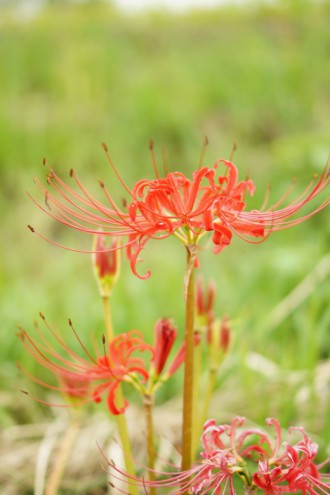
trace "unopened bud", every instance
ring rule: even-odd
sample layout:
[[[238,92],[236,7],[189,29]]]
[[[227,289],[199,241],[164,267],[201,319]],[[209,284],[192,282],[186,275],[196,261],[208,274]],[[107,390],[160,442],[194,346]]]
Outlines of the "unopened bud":
[[[211,326],[208,330],[207,337],[207,341],[209,348],[211,365],[218,366],[222,361],[228,350],[230,342],[231,335],[231,331],[228,318],[224,317],[221,321],[217,319]]]
[[[120,273],[120,248],[118,238],[113,238],[110,247],[106,247],[105,235],[101,232],[95,236],[93,259],[94,270],[102,298],[110,295],[112,289]]]
[[[153,366],[155,374],[159,376],[163,370],[169,355],[177,336],[177,328],[173,324],[171,320],[163,318],[157,321],[155,325],[155,332],[154,351]]]
[[[219,345],[220,343],[220,348],[225,354],[227,351],[230,343],[231,333],[231,329],[230,329],[228,317],[225,316],[222,320],[221,322],[220,335],[220,340]]]
[[[215,283],[212,281],[209,283],[207,289],[204,288],[202,277],[199,277],[197,281],[196,288],[196,320],[197,326],[201,329],[207,328],[208,329],[210,328],[214,320],[214,313],[213,311],[216,287]]]

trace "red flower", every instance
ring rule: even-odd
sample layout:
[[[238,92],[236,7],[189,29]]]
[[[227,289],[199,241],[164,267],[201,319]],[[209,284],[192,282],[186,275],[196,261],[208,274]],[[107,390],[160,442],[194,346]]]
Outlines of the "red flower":
[[[247,493],[255,493],[259,490],[266,495],[300,494],[305,495],[325,495],[329,493],[330,486],[329,475],[323,474],[319,471],[329,460],[320,465],[314,463],[317,447],[306,434],[302,428],[293,428],[289,430],[299,430],[303,435],[303,440],[297,443],[281,443],[281,429],[279,423],[274,419],[267,420],[267,424],[275,427],[276,434],[275,439],[269,434],[258,428],[242,429],[245,419],[237,416],[231,423],[217,426],[214,420],[210,420],[205,423],[201,441],[203,448],[200,461],[195,462],[189,470],[169,473],[158,473],[165,478],[158,481],[151,481],[127,476],[122,470],[111,464],[112,469],[111,473],[114,479],[129,480],[137,486],[145,489],[151,487],[167,489],[166,493],[173,495],[180,495],[186,492],[198,495],[205,495],[209,493],[216,495],[236,495],[235,478],[243,480]]]
[[[63,351],[60,355],[41,331],[39,331],[39,341],[35,341],[25,330],[21,329],[20,337],[26,349],[37,362],[50,371],[58,378],[59,386],[54,386],[43,381],[24,370],[23,371],[37,383],[52,390],[61,391],[65,396],[70,395],[82,403],[93,401],[100,402],[102,394],[107,393],[107,404],[111,414],[122,414],[128,405],[127,400],[120,408],[116,403],[116,391],[119,384],[123,381],[129,382],[135,386],[139,385],[139,380],[146,381],[149,377],[144,360],[136,356],[136,353],[148,351],[153,357],[153,349],[143,341],[142,335],[138,332],[133,330],[115,337],[111,343],[106,347],[103,337],[104,352],[102,356],[93,357],[82,342],[69,321],[71,327],[86,357],[81,356],[69,348],[58,333],[49,326],[42,314],[41,316],[50,332]]]
[[[37,202],[40,208],[50,216],[65,225],[82,232],[94,235],[102,229],[101,235],[117,238],[126,238],[126,242],[119,246],[106,248],[109,251],[126,247],[132,270],[137,276],[136,265],[139,254],[149,239],[162,239],[173,235],[186,245],[197,244],[207,232],[213,232],[214,253],[218,253],[231,243],[233,233],[249,242],[263,242],[271,232],[284,229],[300,223],[326,206],[330,200],[327,199],[313,211],[295,219],[290,218],[309,202],[319,195],[329,182],[329,176],[326,170],[315,184],[313,180],[304,193],[288,206],[278,210],[274,209],[282,203],[286,195],[270,208],[265,211],[258,210],[246,211],[245,197],[247,193],[253,195],[255,187],[251,180],[238,181],[238,171],[235,165],[227,160],[218,160],[212,168],[204,167],[195,171],[191,180],[181,173],[177,172],[168,173],[164,178],[159,177],[158,172],[155,180],[142,179],[130,190],[124,182],[112,162],[105,145],[104,146],[110,163],[116,175],[131,199],[128,207],[120,208],[115,202],[103,182],[100,183],[106,199],[107,205],[95,198],[83,185],[77,177],[74,171],[70,172],[80,191],[70,188],[51,168],[47,178],[48,185],[53,188],[54,193],[44,187],[40,181],[37,182],[46,199],[46,207]],[[223,163],[227,170],[228,174],[215,176],[219,163]],[[151,272],[147,272],[142,278],[147,278]],[[34,228],[29,226],[30,230],[36,232]]]

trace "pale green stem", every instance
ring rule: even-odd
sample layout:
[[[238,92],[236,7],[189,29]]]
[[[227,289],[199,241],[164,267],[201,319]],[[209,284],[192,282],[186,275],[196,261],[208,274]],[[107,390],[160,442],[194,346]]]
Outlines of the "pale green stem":
[[[68,458],[71,452],[74,440],[79,429],[79,422],[76,416],[72,416],[70,423],[67,429],[60,449],[50,475],[47,483],[47,487],[45,491],[45,495],[56,495],[58,491],[64,473]]]
[[[145,393],[144,398],[144,404],[146,423],[147,443],[148,466],[149,470],[149,480],[154,482],[155,478],[155,473],[153,472],[155,465],[155,445],[154,436],[153,413],[153,396]],[[150,495],[155,495],[156,491],[155,487],[150,487],[149,492]]]
[[[110,344],[114,337],[114,335],[112,321],[110,309],[110,301],[109,296],[103,296],[102,298],[104,315],[106,332],[107,336],[108,343]]]
[[[245,485],[243,493],[243,495],[252,495],[256,493],[256,486],[247,486]]]
[[[187,470],[191,467],[192,459],[192,419],[194,380],[194,319],[195,307],[194,284],[194,264],[196,256],[196,246],[187,246],[187,263],[185,281],[187,287],[185,288],[186,298],[186,314],[185,337],[186,351],[184,371],[183,409],[182,440],[182,470]]]
[[[198,345],[194,351],[195,355],[194,366],[194,385],[193,408],[193,427],[192,450],[192,459],[195,459],[199,443],[199,439],[201,434],[200,423],[200,415],[199,402],[200,386],[202,351],[202,346]]]
[[[124,413],[114,416],[116,420],[124,457],[125,465],[127,474],[133,477],[135,476],[135,471],[132,451],[125,414]],[[103,302],[104,316],[107,336],[109,344],[113,340],[114,336],[110,308],[109,296],[103,296]],[[124,404],[124,399],[121,384],[120,384],[117,389],[116,393],[118,408],[121,408]],[[128,483],[129,489],[131,495],[138,495],[138,488],[132,483]]]
[[[207,388],[204,397],[203,405],[201,409],[200,415],[198,417],[197,426],[195,432],[195,442],[194,446],[195,446],[194,454],[196,455],[199,442],[199,438],[202,432],[203,425],[207,418],[208,413],[211,399],[215,386],[217,371],[215,368],[210,368],[208,375]]]

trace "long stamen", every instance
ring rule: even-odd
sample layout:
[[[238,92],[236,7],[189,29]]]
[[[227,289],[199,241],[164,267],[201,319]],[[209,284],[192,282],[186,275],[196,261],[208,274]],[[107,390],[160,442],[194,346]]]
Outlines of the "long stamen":
[[[167,159],[167,151],[165,146],[163,144],[162,148],[162,152],[163,164],[164,175],[167,176],[169,173],[169,171]]]
[[[118,179],[130,196],[134,197],[131,191],[124,181],[120,175],[111,158],[106,144],[102,142],[102,146],[104,150],[108,161]]]
[[[158,180],[159,178],[159,174],[157,165],[154,150],[154,144],[153,140],[149,140],[149,149],[151,157],[151,159],[155,174],[157,178]]]
[[[237,143],[235,140],[234,143],[233,143],[229,158],[229,161],[233,162],[234,155],[237,149]]]
[[[198,165],[198,170],[202,167],[204,160],[207,146],[209,143],[207,136],[204,136],[204,140],[203,142]]]

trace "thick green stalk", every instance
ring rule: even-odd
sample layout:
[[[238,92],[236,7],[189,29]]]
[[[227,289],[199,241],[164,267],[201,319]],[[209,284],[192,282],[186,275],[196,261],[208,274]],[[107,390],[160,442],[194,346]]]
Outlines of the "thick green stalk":
[[[185,286],[186,300],[186,314],[185,337],[186,351],[184,371],[183,411],[182,438],[182,470],[186,470],[191,467],[192,457],[192,430],[193,408],[194,357],[194,319],[195,307],[194,284],[194,264],[196,256],[196,246],[187,246],[187,262],[185,278],[186,288]]]
[[[194,430],[194,447],[193,454],[196,455],[199,442],[199,438],[202,432],[203,425],[207,418],[208,413],[212,395],[214,391],[217,373],[217,368],[211,367],[208,374],[207,386],[201,411],[196,422],[196,430]]]
[[[200,401],[200,379],[201,375],[202,355],[202,346],[198,345],[194,351],[194,385],[193,408],[193,419],[192,454],[192,459],[195,460],[199,443],[199,439],[201,434],[200,423],[200,409],[199,405]]]
[[[135,476],[135,472],[134,463],[130,439],[129,437],[125,413],[114,416],[117,423],[118,431],[122,446],[125,464],[127,474],[131,476]],[[109,296],[103,296],[103,303],[104,315],[107,337],[109,342],[113,341],[114,336],[111,316],[109,300]],[[116,392],[118,408],[122,407],[124,403],[124,399],[121,385],[119,385]],[[137,486],[129,482],[129,488],[130,494],[134,495],[138,495],[138,491]]]
[[[257,489],[257,487],[255,486],[245,486],[244,489],[243,495],[252,495],[256,493]]]
[[[68,458],[71,452],[74,440],[79,429],[79,422],[77,417],[72,416],[70,423],[67,429],[55,462],[52,469],[49,479],[47,483],[47,487],[45,491],[45,495],[57,495],[58,491],[66,466]]]
[[[155,457],[154,436],[153,413],[153,399],[152,395],[146,394],[144,397],[144,405],[146,422],[147,442],[148,466],[149,470],[149,480],[154,482],[155,478],[154,468],[155,466]],[[155,495],[156,491],[155,487],[150,487],[149,492],[150,495]]]
[[[102,298],[104,315],[107,338],[108,343],[109,343],[113,340],[114,336],[111,314],[110,309],[110,301],[109,296],[103,296]]]

